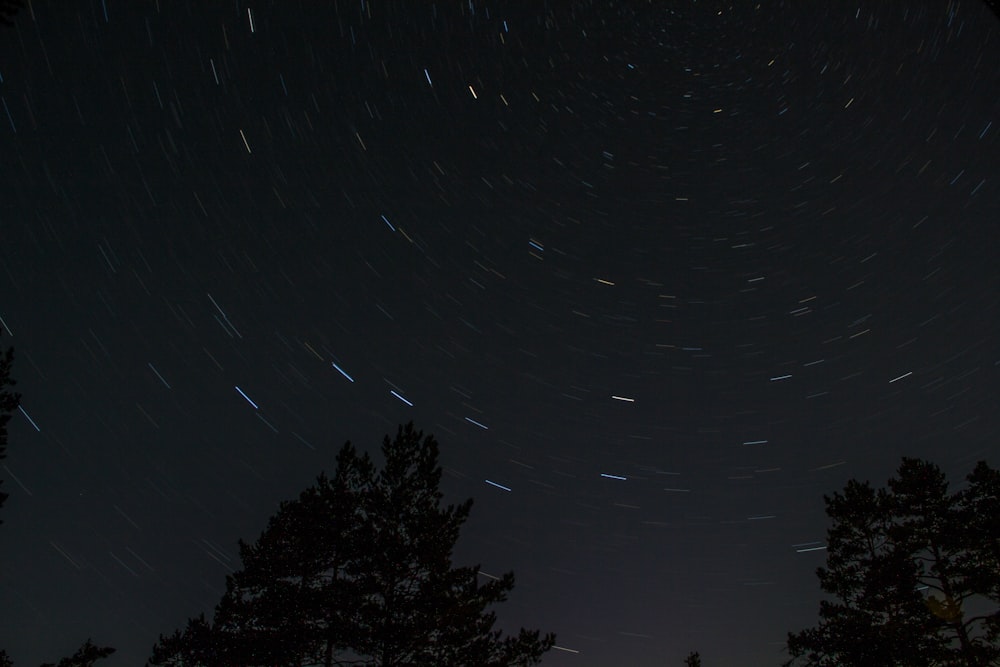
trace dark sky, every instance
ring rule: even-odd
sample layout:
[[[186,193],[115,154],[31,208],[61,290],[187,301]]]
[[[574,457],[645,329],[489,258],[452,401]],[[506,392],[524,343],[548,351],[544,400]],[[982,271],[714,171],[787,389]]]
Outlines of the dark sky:
[[[957,481],[981,458],[999,464],[1000,21],[980,2],[684,2],[357,1],[33,1],[0,36],[0,325],[14,347],[23,410],[11,422],[0,538],[0,642],[22,667],[68,654],[87,637],[119,648],[108,667],[140,665],[157,637],[217,603],[237,559],[236,539],[255,539],[278,504],[308,486],[346,440],[375,452],[384,434],[410,419],[440,440],[448,500],[476,499],[456,560],[518,577],[513,596],[498,610],[505,628],[536,627],[559,634],[550,667],[678,665],[694,649],[711,665],[779,665],[786,633],[814,624],[821,594],[813,571],[826,560],[824,498],[853,477],[883,484],[903,455],[931,458]]]

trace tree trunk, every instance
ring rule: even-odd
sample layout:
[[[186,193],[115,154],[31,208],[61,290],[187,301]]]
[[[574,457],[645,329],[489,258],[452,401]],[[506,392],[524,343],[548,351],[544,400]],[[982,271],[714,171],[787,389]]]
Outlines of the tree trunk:
[[[976,667],[978,663],[975,658],[973,645],[963,621],[964,613],[959,605],[956,621],[948,620],[948,624],[953,627],[960,644],[960,653],[964,663],[970,667]],[[935,558],[935,563],[938,567],[941,589],[945,596],[947,604],[959,604],[956,600],[951,582],[943,565],[940,553],[936,546],[932,544],[931,548]]]

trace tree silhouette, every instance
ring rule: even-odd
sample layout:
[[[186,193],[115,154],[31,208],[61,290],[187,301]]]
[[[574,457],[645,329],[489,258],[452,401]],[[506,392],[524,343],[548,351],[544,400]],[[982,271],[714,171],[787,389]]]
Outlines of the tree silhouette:
[[[228,664],[323,664],[349,644],[345,632],[350,628],[349,605],[360,596],[353,577],[360,552],[355,540],[361,509],[360,493],[374,472],[369,460],[359,458],[349,442],[338,455],[336,473],[332,480],[322,473],[314,486],[303,491],[297,501],[283,502],[254,546],[239,542],[243,570],[227,577],[227,590],[216,610],[214,623],[208,623],[203,616],[188,622],[188,629],[160,642],[154,651],[152,664],[203,665]]]
[[[1000,18],[1000,2],[997,0],[984,0],[986,5],[990,8],[997,17]]]
[[[294,501],[283,502],[255,544],[239,543],[243,570],[228,576],[226,590],[210,624],[203,616],[189,621],[186,629],[163,638],[154,646],[150,664],[180,667],[286,666],[363,664],[385,666],[435,665],[534,666],[554,643],[554,636],[522,629],[516,637],[503,637],[487,607],[504,600],[515,583],[511,572],[480,585],[478,567],[452,567],[452,551],[473,502],[441,507],[438,443],[409,424],[399,429],[394,440],[385,437],[382,448],[385,464],[377,473],[368,455],[360,456],[349,442],[340,451],[332,479],[323,474]]]
[[[57,665],[50,663],[45,663],[40,667],[92,667],[97,660],[107,657],[115,652],[115,648],[105,647],[96,647],[89,638],[72,657],[62,659]]]
[[[56,666],[52,663],[45,663],[40,667],[92,667],[96,661],[109,655],[115,652],[115,649],[107,647],[97,647],[88,639],[82,647],[71,658],[63,658]],[[13,662],[5,651],[0,650],[0,667],[13,667]]]
[[[13,18],[19,10],[24,8],[24,0],[0,0],[0,24],[7,26],[14,26]],[[1,662],[0,667],[4,667]]]
[[[825,498],[828,515],[834,523],[828,532],[827,567],[816,570],[823,590],[837,599],[820,601],[820,625],[788,635],[789,666],[801,657],[806,665],[820,667],[877,665],[911,667],[1000,665],[1000,540],[1000,473],[981,461],[967,477],[967,487],[950,495],[945,475],[934,463],[904,457],[895,477],[889,480],[887,489],[874,490],[868,482],[849,481],[843,492]],[[967,615],[967,603],[993,607],[993,612]]]
[[[0,355],[0,460],[6,459],[7,433],[6,426],[11,417],[11,413],[18,408],[20,400],[20,394],[7,390],[17,383],[10,376],[14,355],[14,348],[9,348]],[[0,507],[2,507],[9,494],[0,491]],[[0,338],[3,334],[2,326],[0,327]],[[0,667],[4,667],[1,662]]]
[[[691,652],[685,659],[684,663],[686,667],[702,667],[702,663],[698,652]]]

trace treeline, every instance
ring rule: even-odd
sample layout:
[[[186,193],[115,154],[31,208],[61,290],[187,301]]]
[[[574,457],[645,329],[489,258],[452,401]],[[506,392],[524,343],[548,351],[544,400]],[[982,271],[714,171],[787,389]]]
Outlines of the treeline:
[[[340,449],[332,476],[322,474],[294,500],[283,502],[255,543],[239,542],[242,569],[226,577],[226,591],[209,620],[203,614],[156,642],[146,666],[195,667],[253,667],[333,665],[513,667],[535,666],[554,645],[555,635],[523,629],[511,637],[494,628],[496,616],[489,608],[505,600],[514,585],[513,573],[483,579],[478,566],[454,567],[451,555],[473,502],[442,506],[438,443],[409,423],[382,442],[383,466],[379,469],[348,442]],[[980,667],[1000,664],[1000,472],[979,461],[958,491],[950,492],[945,474],[934,463],[905,457],[885,489],[851,479],[842,491],[824,497],[828,516],[827,564],[816,571],[821,588],[830,598],[820,602],[818,625],[787,635],[787,667]],[[12,388],[13,349],[0,354],[0,459],[6,458],[7,424],[21,397]],[[43,667],[90,667],[116,650],[87,640],[74,655]],[[684,659],[686,667],[702,667],[698,652]],[[0,650],[0,667],[13,667],[10,657]],[[971,615],[972,606],[990,611]],[[0,491],[0,508],[8,496]]]

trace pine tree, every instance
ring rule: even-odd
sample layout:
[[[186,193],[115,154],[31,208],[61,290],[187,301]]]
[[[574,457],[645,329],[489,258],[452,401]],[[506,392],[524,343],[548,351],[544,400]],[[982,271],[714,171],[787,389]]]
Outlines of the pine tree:
[[[24,8],[24,0],[0,0],[0,25],[9,26],[14,26],[14,18],[20,10]],[[0,667],[4,667],[1,662]]]
[[[192,667],[340,665],[358,662],[382,666],[450,665],[503,666],[535,665],[554,642],[554,637],[522,629],[516,637],[503,637],[487,607],[504,600],[514,584],[512,573],[479,585],[478,567],[452,567],[452,552],[472,502],[442,507],[437,441],[415,430],[411,422],[383,442],[384,467],[377,473],[368,455],[360,456],[349,442],[340,450],[333,478],[320,474],[315,485],[302,492],[297,500],[282,503],[255,544],[239,543],[243,569],[227,577],[227,589],[210,624],[202,618],[190,621],[187,630],[159,640],[149,664]]]
[[[997,511],[1000,507],[1000,474],[981,462],[968,477],[969,487],[949,495],[944,474],[935,464],[905,457],[895,478],[889,480],[888,489],[874,490],[868,482],[849,481],[843,492],[826,498],[827,513],[834,523],[829,530],[827,567],[816,570],[823,590],[837,599],[820,602],[820,625],[788,636],[789,666],[801,657],[806,665],[818,667],[878,665],[908,667],[995,665],[1000,661],[1000,610],[995,609],[1000,600],[1000,520]],[[994,612],[970,617],[964,612],[969,600],[992,604]]]
[[[77,651],[73,656],[61,659],[57,666],[52,663],[45,663],[40,667],[93,667],[94,663],[114,653],[116,649],[109,647],[98,647],[88,638],[84,644]],[[6,651],[0,650],[0,667],[13,667],[14,663],[10,658]]]
[[[515,584],[512,572],[482,585],[478,584],[479,567],[452,568],[451,555],[463,523],[467,520],[473,501],[441,508],[440,477],[437,441],[413,429],[412,423],[401,429],[393,442],[386,436],[382,449],[385,462],[367,497],[369,520],[362,524],[359,543],[367,555],[365,568],[358,573],[364,601],[360,608],[360,624],[367,630],[361,638],[360,652],[375,657],[378,665],[528,665],[537,663],[555,638],[539,639],[539,633],[522,630],[517,638],[500,639],[501,632],[492,630],[496,616],[485,607],[504,600]]]
[[[88,638],[84,644],[77,651],[72,657],[61,659],[57,666],[51,663],[45,663],[40,667],[93,667],[95,662],[108,656],[114,653],[116,649],[109,647],[98,647]]]
[[[10,377],[14,356],[14,348],[9,348],[0,355],[0,460],[6,459],[7,431],[6,426],[11,417],[11,413],[18,408],[20,401],[20,394],[7,390],[17,382]],[[0,507],[2,507],[9,495],[0,491]],[[2,327],[0,327],[0,336],[2,336]]]
[[[685,667],[702,667],[700,655],[698,652],[691,652],[685,659]]]

